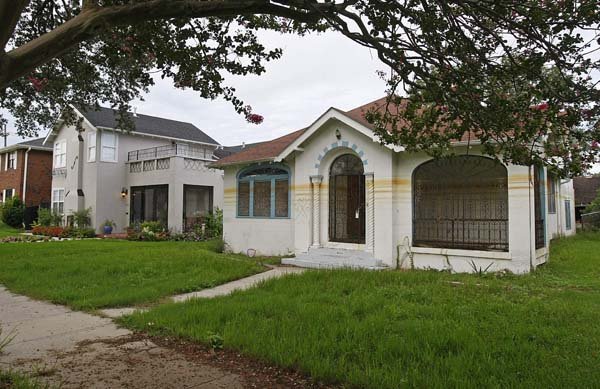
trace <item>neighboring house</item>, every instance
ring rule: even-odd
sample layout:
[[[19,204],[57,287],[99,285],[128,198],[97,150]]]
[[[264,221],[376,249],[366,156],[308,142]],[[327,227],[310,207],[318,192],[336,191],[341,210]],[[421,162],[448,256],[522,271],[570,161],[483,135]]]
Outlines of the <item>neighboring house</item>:
[[[599,188],[600,190],[600,176],[584,176],[574,178],[573,182],[575,194],[575,200],[576,220],[581,222],[581,214],[584,213],[585,208],[597,197]]]
[[[0,203],[16,195],[25,203],[26,207],[31,208],[42,206],[49,206],[51,189],[52,147],[43,145],[44,138],[19,143],[0,149]]]
[[[369,109],[382,107],[382,99],[346,112],[331,107],[308,127],[271,141],[262,143],[225,157],[212,165],[225,170],[224,209],[224,238],[232,251],[274,255],[296,254],[296,258],[284,259],[284,263],[310,267],[354,266],[372,268],[392,267],[449,269],[461,272],[467,271],[508,269],[517,273],[527,272],[547,260],[549,240],[556,235],[569,235],[575,232],[572,182],[547,179],[545,169],[501,164],[479,154],[477,142],[454,144],[457,158],[434,160],[424,153],[409,153],[399,146],[382,146],[363,115]]]
[[[221,171],[206,167],[208,163],[215,160],[213,153],[221,145],[192,124],[168,119],[132,113],[135,130],[123,131],[117,128],[116,111],[104,107],[97,111],[74,110],[76,114],[83,118],[83,132],[79,135],[74,126],[67,126],[61,119],[47,137],[45,143],[53,147],[52,209],[67,216],[76,211],[91,208],[91,225],[99,231],[106,219],[116,222],[116,231],[123,231],[131,224],[136,224],[146,221],[159,221],[175,231],[181,231],[198,222],[216,207],[222,207],[223,176]]]

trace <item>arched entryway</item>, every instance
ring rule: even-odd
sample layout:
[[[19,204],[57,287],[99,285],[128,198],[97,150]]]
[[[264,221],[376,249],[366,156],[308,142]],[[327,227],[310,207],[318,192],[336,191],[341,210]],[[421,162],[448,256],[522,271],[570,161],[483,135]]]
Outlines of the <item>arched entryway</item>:
[[[329,241],[334,242],[354,243],[365,244],[365,179],[363,162],[360,158],[352,154],[345,154],[336,158],[331,166],[329,174]]]

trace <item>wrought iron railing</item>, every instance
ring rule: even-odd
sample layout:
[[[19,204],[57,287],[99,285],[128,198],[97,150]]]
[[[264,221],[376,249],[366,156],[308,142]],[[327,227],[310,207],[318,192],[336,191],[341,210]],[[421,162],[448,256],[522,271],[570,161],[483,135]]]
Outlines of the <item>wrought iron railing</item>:
[[[508,251],[508,219],[428,219],[422,218],[413,221],[414,237],[415,235],[414,245],[420,247],[436,247],[460,249],[475,250]]]
[[[160,146],[144,149],[136,150],[128,152],[128,162],[142,161],[146,160],[167,158],[176,156],[181,157],[199,159],[205,159],[210,160],[212,156],[212,152],[208,149],[203,147],[185,144],[170,144],[168,145]]]

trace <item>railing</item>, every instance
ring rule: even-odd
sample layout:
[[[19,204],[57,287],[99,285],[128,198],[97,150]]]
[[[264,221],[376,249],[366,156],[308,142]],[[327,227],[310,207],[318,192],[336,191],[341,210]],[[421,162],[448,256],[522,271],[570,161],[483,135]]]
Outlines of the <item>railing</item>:
[[[452,219],[422,218],[418,220],[413,220],[414,245],[418,247],[433,247],[474,250],[504,251],[508,251],[508,219]]]
[[[170,145],[159,146],[151,148],[136,150],[128,152],[128,162],[142,161],[146,160],[167,158],[175,156],[189,158],[211,160],[212,156],[211,151],[203,147],[184,144],[168,144]]]
[[[581,219],[582,229],[585,230],[589,230],[600,229],[600,212],[590,212],[592,213],[587,213],[581,214]]]
[[[67,169],[66,167],[64,168],[53,168],[52,171],[52,176],[66,176],[67,174]]]

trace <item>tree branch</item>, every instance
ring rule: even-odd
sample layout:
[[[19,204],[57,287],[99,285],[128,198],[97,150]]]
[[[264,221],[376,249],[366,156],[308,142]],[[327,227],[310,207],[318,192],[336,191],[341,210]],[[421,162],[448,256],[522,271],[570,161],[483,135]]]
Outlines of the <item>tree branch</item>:
[[[0,89],[4,88],[12,81],[33,71],[38,66],[58,56],[78,44],[97,35],[101,32],[118,25],[131,25],[153,20],[179,18],[228,17],[249,14],[266,14],[284,17],[307,23],[313,23],[319,20],[320,16],[313,12],[304,12],[296,9],[274,4],[267,0],[155,0],[124,5],[104,7],[87,7],[78,15],[51,31],[7,53],[4,59],[0,57]],[[0,0],[1,4],[12,2],[9,0]]]
[[[28,4],[30,0],[0,0],[0,51],[4,51],[5,46],[12,35],[22,13],[24,9]]]

